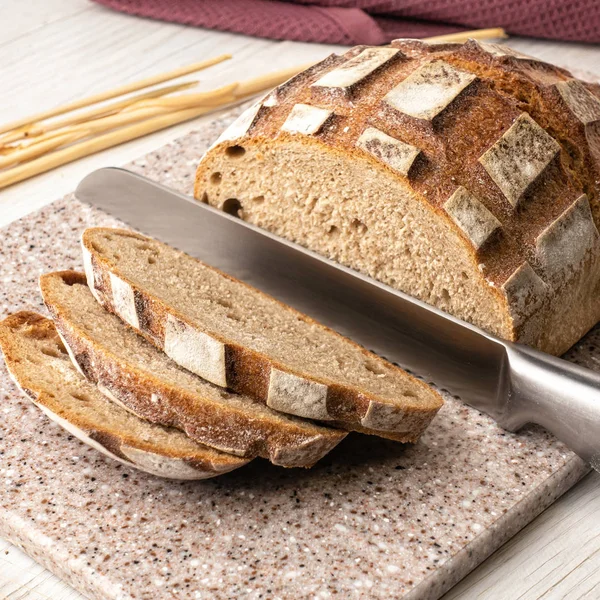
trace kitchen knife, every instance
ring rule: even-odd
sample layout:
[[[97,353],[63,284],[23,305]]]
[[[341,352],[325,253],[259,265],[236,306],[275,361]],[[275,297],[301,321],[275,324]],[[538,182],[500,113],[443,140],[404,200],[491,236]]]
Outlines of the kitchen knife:
[[[501,427],[514,431],[528,423],[536,423],[546,428],[595,468],[600,471],[600,374],[525,346],[502,340],[403,293],[245,222],[126,170],[106,168],[91,173],[78,186],[75,197],[116,217],[137,230],[186,252],[266,292],[358,342],[365,347],[457,396],[463,401],[493,417]]]

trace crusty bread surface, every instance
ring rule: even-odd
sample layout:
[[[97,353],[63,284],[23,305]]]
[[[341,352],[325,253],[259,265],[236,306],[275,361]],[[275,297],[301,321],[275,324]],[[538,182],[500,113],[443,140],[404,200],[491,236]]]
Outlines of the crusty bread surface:
[[[112,399],[137,415],[154,422],[182,429],[193,440],[235,455],[247,457],[261,456],[278,465],[289,467],[310,467],[345,437],[347,432],[276,412],[247,396],[230,392],[206,381],[180,367],[129,327],[118,317],[105,310],[92,296],[83,273],[67,271],[45,275],[39,279],[42,295],[73,361],[85,376]]]
[[[430,44],[415,40],[397,40],[387,47],[355,47],[341,56],[333,55],[280,86],[249,109],[225,131],[199,163],[194,194],[200,200],[311,249],[429,303],[501,337],[525,343],[551,353],[562,354],[600,319],[600,194],[600,87],[578,80],[564,70],[501,47],[472,40],[464,44]]]
[[[123,464],[163,477],[177,479],[207,479],[243,466],[249,460],[220,452],[194,442],[179,430],[149,423],[114,404],[77,372],[52,322],[36,313],[23,311],[9,316],[0,323],[0,344],[9,373],[22,392],[49,417],[82,441]]]
[[[189,256],[152,239],[124,230],[93,228],[85,231],[82,240],[88,285],[102,305],[119,316],[180,365],[215,384],[248,394],[278,411],[318,420],[346,428],[408,442],[418,438],[443,403],[439,394],[417,379],[338,334],[255,289],[220,272]]]

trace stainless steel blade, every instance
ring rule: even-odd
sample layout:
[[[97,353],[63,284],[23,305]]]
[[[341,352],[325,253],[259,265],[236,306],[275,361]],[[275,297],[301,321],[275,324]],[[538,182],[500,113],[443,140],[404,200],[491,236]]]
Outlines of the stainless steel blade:
[[[376,281],[337,264],[303,248],[128,171],[110,168],[98,170],[86,177],[76,189],[77,199],[102,209],[139,231],[180,249],[268,293],[349,337],[369,349],[460,397],[465,401],[497,418],[501,415],[507,395],[503,379],[506,353],[504,343],[472,326]]]

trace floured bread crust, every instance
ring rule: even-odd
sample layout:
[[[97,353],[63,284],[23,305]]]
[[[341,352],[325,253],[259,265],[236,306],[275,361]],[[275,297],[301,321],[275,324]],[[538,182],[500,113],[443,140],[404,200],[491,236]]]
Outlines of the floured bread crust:
[[[235,135],[213,147],[202,160],[197,173],[195,197],[227,211],[235,198],[235,213],[243,219],[303,245],[507,339],[521,342],[560,355],[600,320],[600,242],[597,229],[600,219],[600,100],[597,87],[575,79],[569,72],[503,47],[471,40],[464,44],[430,44],[415,40],[397,40],[388,47],[369,49],[363,46],[332,56],[277,88],[252,109],[255,119],[232,125]],[[328,114],[317,129],[310,114]],[[283,126],[293,114],[295,130]],[[235,156],[227,151],[235,143]],[[574,307],[572,297],[581,299]]]

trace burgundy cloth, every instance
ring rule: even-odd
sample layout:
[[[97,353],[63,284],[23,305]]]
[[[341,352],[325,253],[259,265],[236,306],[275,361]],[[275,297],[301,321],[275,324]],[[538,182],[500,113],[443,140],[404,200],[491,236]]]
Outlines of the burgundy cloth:
[[[151,18],[269,38],[352,45],[357,44],[382,44],[399,37],[425,37],[469,29],[493,27],[504,27],[508,33],[535,37],[600,43],[600,0],[94,0],[101,4],[120,11]]]

